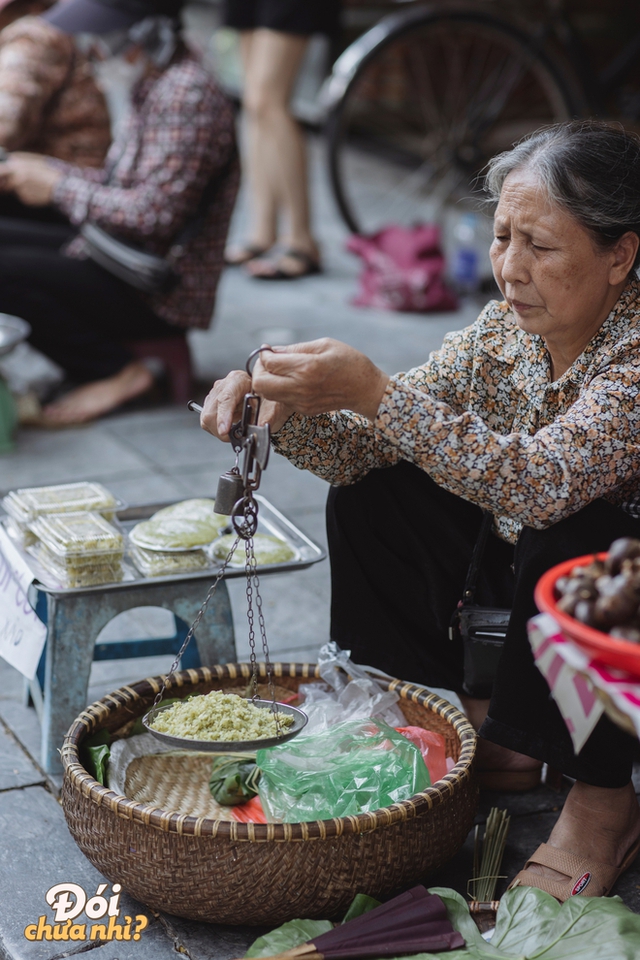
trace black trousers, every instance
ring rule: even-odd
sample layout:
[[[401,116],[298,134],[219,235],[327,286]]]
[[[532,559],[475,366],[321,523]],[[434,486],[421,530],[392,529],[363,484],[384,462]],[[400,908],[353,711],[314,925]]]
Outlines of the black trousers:
[[[479,508],[439,487],[426,473],[406,461],[391,468],[374,470],[354,485],[332,488],[328,497],[327,520],[332,577],[331,636],[342,648],[351,650],[354,661],[369,664],[408,681],[462,691],[462,643],[448,639],[448,625],[461,595],[482,516]],[[533,599],[534,586],[544,571],[566,559],[607,549],[613,540],[622,536],[640,537],[640,522],[602,499],[542,531],[525,527],[515,547],[490,536],[478,588],[477,603],[512,609],[509,627],[494,686],[488,716],[480,732],[491,741],[546,762],[574,778],[596,786],[621,787],[629,780],[637,742],[604,716],[577,757],[571,739],[546,682],[535,665],[526,630],[527,621],[538,612]]]
[[[53,216],[48,222],[32,217],[23,217],[17,209],[15,217],[0,216],[0,312],[21,317],[31,325],[30,343],[61,366],[70,380],[80,383],[101,379],[116,374],[134,358],[126,346],[127,340],[178,336],[176,328],[155,314],[134,289],[89,260],[79,260],[65,256],[60,249],[77,231],[62,218]]]

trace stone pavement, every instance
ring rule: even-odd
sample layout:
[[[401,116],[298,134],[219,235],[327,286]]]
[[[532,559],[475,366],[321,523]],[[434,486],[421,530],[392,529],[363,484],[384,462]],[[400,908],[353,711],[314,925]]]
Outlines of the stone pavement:
[[[56,882],[77,882],[91,895],[103,880],[70,838],[58,800],[59,778],[45,776],[39,766],[39,728],[33,710],[23,705],[21,676],[0,659],[0,957],[9,960],[54,960],[92,949],[99,960],[163,960],[181,953],[195,960],[224,960],[241,955],[258,933],[256,929],[219,927],[152,913],[123,894],[121,915],[145,915],[149,922],[138,942],[87,943],[30,942],[23,930],[45,914],[52,920],[43,895]],[[239,366],[254,347],[265,341],[284,343],[326,335],[338,337],[363,350],[387,371],[403,370],[423,360],[448,331],[472,321],[476,307],[470,303],[454,315],[412,316],[360,310],[348,305],[355,288],[357,265],[343,250],[345,234],[335,212],[325,179],[321,141],[312,141],[314,203],[327,273],[294,284],[250,281],[238,271],[228,271],[222,282],[215,323],[209,332],[192,334],[192,345],[201,387],[194,398],[203,399],[205,384]],[[149,502],[214,493],[218,475],[232,465],[229,448],[200,431],[195,415],[170,406],[121,412],[84,428],[57,432],[22,430],[15,452],[0,459],[0,493],[19,486],[87,479],[101,480],[127,502]],[[328,563],[324,561],[304,571],[262,578],[266,620],[273,659],[311,661],[328,636]],[[547,837],[565,796],[544,786],[524,796],[483,796],[478,819],[483,819],[491,805],[507,806],[513,816],[504,865],[505,875],[513,875],[531,851]],[[260,491],[316,541],[325,542],[323,515],[326,484],[308,474],[299,472],[279,457],[272,457]],[[91,701],[128,682],[168,670],[169,658],[94,664],[89,697]],[[106,628],[102,640],[166,635],[172,631],[165,611],[140,610],[123,615]],[[464,894],[471,873],[472,837],[458,855],[428,882],[452,886]],[[239,660],[248,657],[241,582],[231,583]],[[617,886],[628,905],[640,911],[640,867],[634,867]],[[235,235],[241,236],[247,212],[242,198],[234,224]]]

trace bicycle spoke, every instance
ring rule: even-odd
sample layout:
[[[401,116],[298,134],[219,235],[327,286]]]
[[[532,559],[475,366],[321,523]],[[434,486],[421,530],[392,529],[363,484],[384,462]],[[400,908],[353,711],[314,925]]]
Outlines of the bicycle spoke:
[[[478,133],[494,124],[502,112],[509,97],[523,78],[526,69],[512,54],[486,79],[477,95],[473,98],[468,108],[468,115],[470,119],[468,126],[477,140]]]
[[[440,129],[443,125],[443,119],[429,73],[427,57],[422,54],[416,43],[409,44],[410,55],[408,59],[410,64],[410,69],[417,81],[416,87],[420,108],[423,112],[426,124]]]
[[[409,222],[428,207],[432,212],[454,195],[460,198],[472,190],[471,184],[490,156],[542,123],[566,118],[571,112],[568,95],[552,64],[536,54],[528,38],[493,16],[473,11],[451,14],[425,11],[424,19],[381,40],[379,50],[364,62],[339,111],[340,126],[333,127],[331,144],[333,181],[338,204],[351,229],[366,225],[368,231],[377,229],[390,220]],[[355,162],[360,180],[350,174]],[[341,164],[346,152],[350,154],[347,165]]]

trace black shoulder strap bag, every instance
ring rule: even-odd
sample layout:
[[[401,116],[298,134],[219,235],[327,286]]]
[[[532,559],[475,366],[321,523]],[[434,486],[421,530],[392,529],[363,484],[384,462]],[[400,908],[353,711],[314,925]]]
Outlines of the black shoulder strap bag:
[[[147,294],[166,293],[175,287],[179,280],[179,276],[175,269],[175,264],[183,254],[187,246],[202,229],[210,206],[223,179],[236,159],[237,153],[235,149],[222,169],[217,171],[203,191],[196,214],[190,218],[174,240],[167,257],[151,254],[136,244],[116,238],[94,223],[86,222],[80,227],[80,235],[84,238],[90,258],[101,267],[131,286]]]
[[[488,699],[491,695],[492,687],[510,619],[510,610],[481,606],[475,603],[475,598],[480,568],[493,521],[492,513],[484,513],[478,537],[473,552],[464,588],[463,597],[453,615],[449,631],[450,639],[461,636],[463,647],[463,689],[471,698]]]

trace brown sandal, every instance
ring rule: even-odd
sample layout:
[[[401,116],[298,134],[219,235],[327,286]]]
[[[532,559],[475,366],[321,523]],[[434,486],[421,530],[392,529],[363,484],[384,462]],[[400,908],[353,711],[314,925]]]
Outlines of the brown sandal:
[[[541,844],[507,888],[512,889],[519,886],[528,886],[542,890],[562,902],[574,896],[596,897],[608,895],[620,875],[629,868],[640,851],[640,836],[629,849],[622,863],[619,867],[575,855],[545,843]],[[530,871],[528,867],[533,863],[553,869],[565,876],[564,880],[555,880]]]

